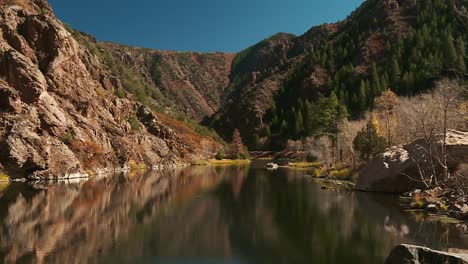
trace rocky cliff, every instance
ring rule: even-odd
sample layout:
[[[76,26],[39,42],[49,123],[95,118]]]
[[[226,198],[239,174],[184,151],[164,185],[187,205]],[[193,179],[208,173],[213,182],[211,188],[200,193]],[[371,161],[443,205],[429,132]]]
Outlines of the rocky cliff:
[[[162,123],[150,109],[129,97],[120,98],[114,94],[122,88],[120,80],[112,76],[107,68],[84,46],[78,43],[73,37],[55,17],[48,3],[42,0],[36,1],[9,0],[1,2],[0,19],[0,169],[5,171],[12,177],[49,178],[69,177],[82,174],[86,171],[100,171],[107,168],[119,167],[129,162],[151,165],[167,165],[185,162],[196,151],[195,147],[184,143],[172,129]]]

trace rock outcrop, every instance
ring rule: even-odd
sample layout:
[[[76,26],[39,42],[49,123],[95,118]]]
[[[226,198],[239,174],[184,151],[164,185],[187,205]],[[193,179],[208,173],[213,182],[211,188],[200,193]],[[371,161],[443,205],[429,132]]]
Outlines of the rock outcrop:
[[[94,171],[105,168],[120,167],[130,160],[151,165],[163,163],[167,165],[182,163],[193,150],[182,142],[172,130],[161,122],[151,110],[135,103],[132,98],[122,99],[114,95],[116,90],[121,88],[120,81],[111,75],[105,66],[85,47],[79,44],[54,16],[48,3],[44,1],[11,1],[2,1],[0,13],[0,162],[5,170],[11,177],[48,178],[72,177],[86,175],[85,171]]]
[[[356,186],[356,190],[377,192],[400,193],[410,191],[417,188],[422,189],[430,187],[422,182],[422,176],[428,181],[429,177],[434,170],[437,174],[441,172],[441,166],[436,157],[440,157],[441,142],[435,143],[431,146],[432,152],[432,158],[429,152],[429,148],[425,140],[421,139],[401,147],[394,147],[385,151],[372,160],[360,171]],[[468,132],[448,131],[446,143],[448,156],[447,161],[449,169],[456,176],[457,171],[463,169],[468,162]]]
[[[468,254],[451,253],[433,250],[429,248],[411,245],[403,244],[394,248],[386,260],[384,264],[399,264],[403,263],[426,264],[442,263],[459,264],[463,264],[468,263]]]

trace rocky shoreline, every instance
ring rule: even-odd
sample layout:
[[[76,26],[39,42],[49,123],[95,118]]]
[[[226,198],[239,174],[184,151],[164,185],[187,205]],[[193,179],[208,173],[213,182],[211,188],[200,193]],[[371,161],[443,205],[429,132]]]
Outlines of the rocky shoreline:
[[[406,244],[402,244],[395,247],[390,254],[386,260],[385,264],[417,263],[424,264],[440,263],[463,264],[468,263],[468,254],[455,253],[433,250],[429,248]]]
[[[422,191],[422,190],[417,189],[413,191],[403,194],[400,198],[405,208],[410,209],[422,210],[428,213],[437,215],[446,216],[464,221],[468,220],[468,210],[467,197],[463,191],[450,188],[445,188],[438,187],[431,189]]]

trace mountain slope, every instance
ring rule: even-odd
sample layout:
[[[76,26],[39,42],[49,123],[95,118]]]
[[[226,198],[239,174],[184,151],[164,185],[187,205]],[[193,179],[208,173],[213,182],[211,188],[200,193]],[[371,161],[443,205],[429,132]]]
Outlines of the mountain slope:
[[[42,0],[32,1],[9,0],[1,2],[0,22],[0,168],[13,177],[48,178],[69,177],[83,175],[85,171],[101,171],[107,168],[118,167],[130,162],[152,165],[174,165],[188,160],[196,155],[205,155],[199,148],[203,141],[210,141],[195,134],[198,139],[198,145],[190,145],[182,141],[174,131],[162,122],[158,118],[149,108],[137,102],[131,96],[117,97],[116,93],[123,90],[120,80],[112,75],[87,48],[79,44],[55,17],[48,3]]]
[[[455,76],[466,69],[466,43],[468,35],[465,27],[458,19],[456,8],[461,8],[459,1],[440,0],[416,1],[412,0],[368,0],[346,19],[338,23],[315,27],[301,36],[297,37],[281,35],[266,40],[238,54],[234,60],[231,85],[232,91],[221,112],[213,118],[212,125],[226,137],[237,127],[250,146],[255,146],[259,138],[268,138],[281,143],[289,139],[297,139],[312,135],[332,133],[321,120],[321,116],[326,109],[320,108],[319,99],[337,100],[339,106],[353,118],[358,118],[366,110],[372,107],[372,100],[389,87],[401,95],[412,95],[431,88],[434,81],[442,76]]]
[[[139,101],[176,116],[184,116],[199,121],[211,116],[220,109],[223,95],[230,82],[231,65],[235,54],[229,53],[208,53],[165,51],[133,47],[107,42],[99,42],[87,34],[67,28],[80,43],[88,47],[110,70],[113,74],[121,79],[125,90],[135,95]]]
[[[224,89],[229,85],[229,76],[232,60],[235,54],[225,53],[206,53],[162,51],[128,47],[116,44],[108,43],[102,43],[113,55],[121,60],[121,62],[134,69],[139,69],[147,81],[151,89],[158,89],[170,100],[189,117],[199,121],[212,115],[219,110]]]

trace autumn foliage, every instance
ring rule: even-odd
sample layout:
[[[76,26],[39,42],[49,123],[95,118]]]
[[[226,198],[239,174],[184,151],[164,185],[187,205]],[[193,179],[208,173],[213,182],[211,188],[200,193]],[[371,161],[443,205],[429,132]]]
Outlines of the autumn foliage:
[[[188,126],[184,123],[178,120],[169,117],[160,113],[156,113],[159,120],[164,124],[168,126],[175,131],[177,135],[184,143],[188,145],[191,149],[199,151],[202,149],[208,148],[210,151],[218,148],[219,143],[209,137],[204,137]]]
[[[104,157],[104,152],[101,146],[95,142],[91,141],[74,141],[70,143],[70,149],[76,154],[78,158],[82,163],[83,167],[89,169],[93,168],[103,161]]]
[[[245,147],[242,141],[239,130],[237,129],[236,128],[233,132],[232,140],[229,146],[229,156],[234,159],[241,159],[246,158],[245,151],[246,153]]]

